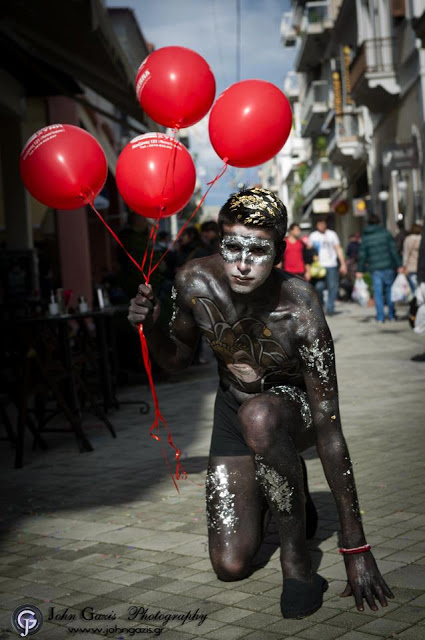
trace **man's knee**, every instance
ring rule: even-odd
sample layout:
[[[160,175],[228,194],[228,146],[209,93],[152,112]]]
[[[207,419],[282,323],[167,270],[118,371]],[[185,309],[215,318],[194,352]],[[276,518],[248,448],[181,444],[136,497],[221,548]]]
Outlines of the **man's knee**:
[[[223,557],[215,556],[212,553],[211,558],[212,565],[218,579],[222,581],[228,582],[241,580],[247,577],[252,571],[250,562],[246,558],[238,557]]]
[[[245,441],[252,450],[258,453],[268,450],[273,444],[276,432],[280,422],[280,408],[275,398],[264,394],[261,394],[253,398],[246,400],[241,406],[238,413],[238,417],[241,425]]]

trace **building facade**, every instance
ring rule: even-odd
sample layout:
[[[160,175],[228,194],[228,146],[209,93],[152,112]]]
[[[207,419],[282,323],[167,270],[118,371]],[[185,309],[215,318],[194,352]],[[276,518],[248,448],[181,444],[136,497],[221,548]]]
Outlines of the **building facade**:
[[[311,154],[307,161],[307,170],[302,178],[302,211],[298,210],[298,218],[314,220],[315,213],[328,213],[335,228],[345,243],[349,234],[362,229],[370,211],[376,211],[390,230],[395,231],[397,222],[403,221],[407,228],[424,217],[424,169],[422,159],[425,136],[424,64],[425,4],[420,0],[330,0],[310,1],[292,0],[292,12],[283,15],[281,28],[283,45],[297,47],[294,71],[300,79],[298,100],[303,106],[293,114],[300,119],[299,130],[302,137],[311,141]]]
[[[17,0],[3,9],[0,21],[0,74],[2,85],[0,96],[0,232],[2,273],[1,292],[2,301],[7,301],[20,275],[25,298],[40,296],[44,271],[52,271],[52,281],[73,292],[75,300],[82,295],[91,303],[94,283],[112,266],[113,252],[109,235],[93,213],[83,208],[75,211],[58,211],[50,209],[32,198],[22,184],[19,174],[19,157],[26,140],[36,131],[49,124],[60,123],[80,126],[96,137],[105,152],[108,165],[108,178],[104,189],[95,203],[111,226],[118,229],[124,220],[124,210],[115,186],[115,169],[118,155],[124,145],[135,135],[160,128],[144,114],[136,99],[134,81],[138,67],[151,49],[142,34],[133,13],[127,9],[107,10],[102,0],[77,0],[67,3],[56,3],[49,0],[39,0],[35,11],[34,3]],[[6,274],[16,272],[13,281]]]

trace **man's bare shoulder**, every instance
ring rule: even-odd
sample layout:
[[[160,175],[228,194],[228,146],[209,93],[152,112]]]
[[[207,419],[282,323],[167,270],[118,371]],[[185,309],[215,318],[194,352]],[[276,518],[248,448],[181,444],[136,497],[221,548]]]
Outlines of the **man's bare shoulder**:
[[[318,300],[317,293],[312,285],[302,277],[285,272],[282,272],[282,279],[281,290],[284,297],[292,301],[293,300],[297,303],[300,308],[309,307],[313,304],[317,304]]]
[[[178,293],[185,299],[189,299],[194,296],[201,296],[206,295],[215,281],[220,281],[224,275],[222,259],[218,253],[213,255],[194,259],[189,261],[180,268],[178,270],[175,277],[175,286]]]
[[[308,282],[300,277],[284,272],[283,274],[281,290],[281,299],[290,305],[292,314],[294,319],[296,337],[302,341],[309,341],[319,334],[328,333],[329,329],[324,315],[323,310],[314,287]]]

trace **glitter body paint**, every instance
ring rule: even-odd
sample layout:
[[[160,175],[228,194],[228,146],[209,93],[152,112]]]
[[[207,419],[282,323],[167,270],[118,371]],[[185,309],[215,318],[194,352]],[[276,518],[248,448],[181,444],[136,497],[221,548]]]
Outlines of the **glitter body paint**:
[[[228,322],[222,310],[211,299],[200,297],[197,300],[198,310],[203,312],[199,316],[199,324],[206,340],[215,353],[219,367],[220,378],[234,387],[251,392],[261,392],[281,382],[289,383],[293,380],[301,381],[299,362],[288,357],[281,343],[275,340],[271,329],[259,320],[248,317],[241,317],[234,325]]]
[[[285,385],[278,385],[269,389],[268,392],[281,397],[288,397],[299,405],[304,427],[307,428],[311,428],[313,423],[312,420],[311,412],[306,393],[296,387]]]
[[[257,238],[252,236],[234,235],[227,235],[221,240],[220,249],[221,255],[224,261],[229,263],[242,262],[248,264],[259,264],[263,265],[268,263],[273,264],[275,256],[275,242],[264,238]]]
[[[263,488],[266,495],[276,507],[280,513],[291,513],[292,507],[292,496],[294,491],[294,487],[290,487],[288,480],[284,478],[273,468],[268,466],[262,461],[265,459],[257,454],[254,457],[256,468],[256,477]]]
[[[178,307],[176,302],[177,296],[177,291],[175,287],[173,285],[171,293],[172,305],[172,315],[170,319],[169,324],[170,334],[171,334],[173,327],[178,311]]]
[[[219,532],[224,530],[233,531],[238,522],[235,512],[234,500],[235,496],[229,489],[230,481],[230,475],[225,465],[217,465],[214,469],[209,469],[206,477],[207,513],[207,527]]]
[[[329,383],[329,375],[330,365],[333,363],[334,357],[331,344],[326,344],[320,345],[318,337],[310,347],[302,346],[300,348],[300,354],[304,363],[310,371],[317,370],[319,377],[323,383]]]

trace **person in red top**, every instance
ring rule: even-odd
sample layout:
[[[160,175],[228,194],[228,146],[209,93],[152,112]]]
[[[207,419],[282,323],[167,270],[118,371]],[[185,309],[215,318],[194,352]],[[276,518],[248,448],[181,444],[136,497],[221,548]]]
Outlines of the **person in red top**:
[[[281,265],[283,270],[292,274],[301,276],[310,281],[310,265],[306,263],[307,257],[307,248],[303,241],[300,239],[301,233],[300,226],[296,223],[292,223],[288,230],[288,234],[286,238],[286,247]]]

